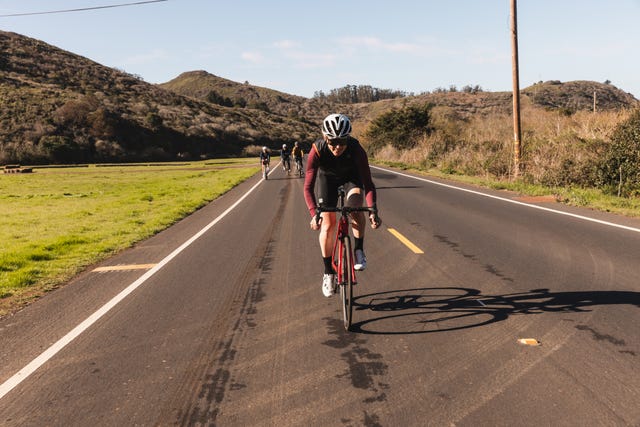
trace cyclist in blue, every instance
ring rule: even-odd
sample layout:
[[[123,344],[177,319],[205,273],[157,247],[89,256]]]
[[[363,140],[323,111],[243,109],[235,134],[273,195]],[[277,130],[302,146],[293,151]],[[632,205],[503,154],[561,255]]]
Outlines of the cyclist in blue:
[[[374,212],[370,213],[369,220],[372,228],[378,228],[381,222],[377,214],[376,189],[371,177],[367,154],[356,138],[350,137],[351,125],[349,118],[342,114],[331,114],[324,119],[322,128],[323,138],[314,142],[308,156],[304,187],[305,200],[312,218],[310,225],[313,230],[320,230],[319,239],[324,266],[322,291],[327,298],[335,293],[336,283],[336,275],[333,269],[331,257],[335,238],[336,212],[321,212],[320,225],[316,221],[316,210],[320,207],[337,207],[337,188],[343,186],[346,192],[346,205],[351,206],[362,206],[365,199],[367,207],[373,208]],[[359,271],[366,269],[367,262],[364,251],[365,217],[363,212],[351,213],[352,228],[354,237],[355,269]],[[318,184],[318,195],[317,199],[314,191],[317,178]]]

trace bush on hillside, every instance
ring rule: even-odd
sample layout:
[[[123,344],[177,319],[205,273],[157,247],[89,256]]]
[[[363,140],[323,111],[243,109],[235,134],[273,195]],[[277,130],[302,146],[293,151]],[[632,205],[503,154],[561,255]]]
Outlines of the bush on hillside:
[[[636,110],[627,120],[618,125],[612,136],[611,143],[606,150],[598,167],[598,184],[610,193],[626,197],[640,195],[640,110]]]
[[[369,151],[373,153],[388,144],[399,150],[410,149],[418,145],[421,140],[433,130],[430,124],[430,113],[432,106],[428,104],[414,105],[416,104],[397,109],[392,109],[382,114],[372,121],[369,127],[365,133],[365,136],[369,143]]]

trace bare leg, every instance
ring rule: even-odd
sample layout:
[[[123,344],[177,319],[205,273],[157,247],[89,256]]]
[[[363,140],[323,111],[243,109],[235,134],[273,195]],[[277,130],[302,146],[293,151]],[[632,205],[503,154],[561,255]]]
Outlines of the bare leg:
[[[365,216],[363,212],[355,212],[350,214],[353,234],[354,238],[364,238],[365,232],[366,226],[365,228],[366,223]],[[363,199],[360,188],[353,188],[347,195],[346,201],[346,205],[352,207],[361,207],[363,204]]]
[[[322,255],[324,258],[331,256],[335,242],[335,236],[336,216],[335,212],[322,212],[322,220],[321,227],[319,235],[319,239]]]

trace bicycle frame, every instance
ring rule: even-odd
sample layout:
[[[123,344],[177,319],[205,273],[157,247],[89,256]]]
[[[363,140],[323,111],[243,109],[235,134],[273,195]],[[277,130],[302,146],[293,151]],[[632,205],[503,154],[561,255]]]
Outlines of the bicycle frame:
[[[297,170],[301,177],[303,174],[303,168],[302,159],[297,157],[296,156],[295,161]]]
[[[342,265],[343,259],[337,255],[341,253],[344,248],[344,239],[349,237],[349,228],[348,215],[341,214],[337,227],[337,234],[332,253],[332,265],[337,274],[338,283],[342,284],[346,281],[346,277],[344,277]],[[349,264],[351,267],[350,272],[353,284],[357,284],[357,280],[353,260],[354,258],[352,249],[348,255],[350,261]]]
[[[344,239],[349,237],[349,222],[348,218],[350,213],[355,212],[374,212],[373,209],[365,207],[350,207],[344,205],[345,193],[341,186],[339,190],[338,207],[334,208],[321,208],[321,212],[335,212],[340,214],[337,227],[336,237],[332,253],[332,265],[338,276],[338,283],[341,284],[347,281],[342,272],[342,261],[339,255],[344,247]],[[353,247],[348,255],[351,267],[351,276],[353,284],[357,283],[356,275],[353,261],[354,257],[353,249]]]
[[[366,211],[375,213],[374,209],[363,207],[350,207],[344,205],[345,193],[344,188],[340,187],[338,191],[338,207],[334,208],[320,208],[317,214],[316,221],[319,221],[320,212],[339,212],[340,216],[337,226],[336,238],[334,244],[332,252],[332,266],[337,274],[337,280],[341,295],[344,325],[347,331],[351,327],[352,319],[353,295],[353,287],[357,282],[354,264],[354,256],[353,247],[350,240],[349,229],[349,218],[351,212],[364,212]],[[347,265],[343,265],[346,261]]]

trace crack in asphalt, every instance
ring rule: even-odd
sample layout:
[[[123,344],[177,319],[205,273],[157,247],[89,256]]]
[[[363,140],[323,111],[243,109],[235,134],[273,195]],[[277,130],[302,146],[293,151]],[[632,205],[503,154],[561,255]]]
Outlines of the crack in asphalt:
[[[471,254],[467,253],[461,248],[459,244],[449,240],[447,236],[437,235],[433,235],[436,239],[448,246],[456,253],[464,257],[465,258],[475,262],[480,263],[486,272],[493,275],[506,282],[514,283],[514,279],[508,276],[503,273],[493,265],[488,263],[483,265],[480,260],[475,254]]]

